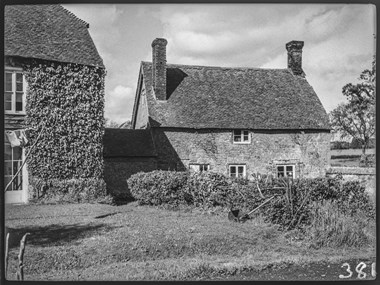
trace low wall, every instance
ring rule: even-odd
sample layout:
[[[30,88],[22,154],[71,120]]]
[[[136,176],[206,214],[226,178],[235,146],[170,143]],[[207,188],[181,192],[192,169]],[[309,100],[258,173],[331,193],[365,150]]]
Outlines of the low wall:
[[[326,172],[326,176],[330,176],[333,177],[339,174],[343,176],[343,181],[360,181],[364,185],[366,190],[371,196],[375,196],[376,192],[376,168],[350,167],[330,167]]]

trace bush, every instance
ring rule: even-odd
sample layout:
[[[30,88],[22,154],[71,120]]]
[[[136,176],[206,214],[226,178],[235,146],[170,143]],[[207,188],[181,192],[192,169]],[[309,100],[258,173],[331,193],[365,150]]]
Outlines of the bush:
[[[85,202],[92,203],[102,199],[106,199],[106,185],[103,179],[90,178],[80,179],[71,179],[65,180],[57,179],[43,180],[31,177],[30,181],[31,191],[30,190],[31,199],[43,202]]]
[[[332,142],[331,143],[331,147],[330,145],[331,150],[340,149],[348,149],[350,148],[350,144],[349,142],[341,141],[334,141]]]

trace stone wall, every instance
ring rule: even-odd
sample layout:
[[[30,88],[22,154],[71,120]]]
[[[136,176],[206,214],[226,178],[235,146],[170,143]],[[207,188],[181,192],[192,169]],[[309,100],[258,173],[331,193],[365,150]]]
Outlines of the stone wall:
[[[152,157],[121,157],[119,158],[105,158],[105,162],[104,179],[106,183],[107,187],[107,193],[123,193],[130,194],[128,189],[127,180],[130,176],[140,171],[147,172],[157,169],[156,159]]]
[[[187,169],[190,163],[202,163],[209,164],[211,170],[225,174],[228,174],[228,168],[230,164],[245,164],[248,177],[253,173],[270,174],[276,174],[276,164],[295,164],[296,177],[314,177],[323,176],[330,163],[330,133],[324,132],[315,133],[264,132],[251,132],[251,144],[233,144],[232,130],[172,130],[161,128],[152,128],[152,133],[158,155],[158,167],[164,169],[167,167],[172,169],[174,164],[177,170],[182,170]]]
[[[326,175],[332,177],[337,176],[335,175],[341,174],[344,181],[360,181],[364,185],[367,192],[374,198],[376,193],[376,172],[375,168],[350,167],[332,167],[327,170]]]

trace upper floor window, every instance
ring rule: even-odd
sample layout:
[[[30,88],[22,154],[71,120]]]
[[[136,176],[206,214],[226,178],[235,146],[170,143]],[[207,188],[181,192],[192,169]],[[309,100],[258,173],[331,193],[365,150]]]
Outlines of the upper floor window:
[[[26,83],[23,74],[21,70],[5,70],[4,101],[5,113],[19,113],[23,114],[25,111],[25,105]]]
[[[246,165],[229,165],[229,176],[232,177],[246,177]]]
[[[241,143],[243,144],[247,144],[251,142],[249,132],[248,130],[234,130],[233,133],[233,142],[237,144]]]
[[[277,177],[279,178],[283,177],[292,178],[294,179],[295,177],[294,165],[277,165]]]
[[[197,172],[201,172],[208,171],[210,168],[209,164],[189,164],[189,167],[191,171]]]

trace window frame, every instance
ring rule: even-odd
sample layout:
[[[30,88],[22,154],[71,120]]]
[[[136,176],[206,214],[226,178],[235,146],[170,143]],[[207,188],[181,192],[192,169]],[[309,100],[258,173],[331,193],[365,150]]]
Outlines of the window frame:
[[[295,179],[295,165],[293,164],[277,164],[276,167],[276,177],[279,178],[290,178]],[[292,175],[293,173],[292,177],[290,177],[287,175],[287,171],[288,172],[286,168],[288,167],[292,167]],[[278,168],[280,167],[284,167],[283,173],[284,171],[284,176],[280,177],[279,176],[279,172]]]
[[[4,74],[4,93],[3,97],[4,103],[4,113],[6,114],[21,115],[25,115],[26,113],[26,97],[27,83],[22,69],[21,68],[9,67],[5,67]],[[22,76],[22,82],[23,86],[22,90],[22,110],[20,111],[16,111],[16,94],[21,92],[21,91],[17,91],[17,74],[21,74]],[[11,110],[6,110],[5,97],[5,93],[7,92],[12,93],[11,98]],[[12,81],[12,90],[10,91],[6,91],[6,76],[10,73],[11,75]]]
[[[202,173],[200,172],[210,171],[210,164],[204,163],[189,163],[189,170],[192,171]],[[198,166],[198,169],[195,169],[191,167],[194,166]],[[207,169],[200,169],[203,167],[207,167]]]
[[[23,152],[21,147],[11,147],[11,145],[7,138],[5,138],[4,143],[4,153],[7,146],[11,149],[11,159],[6,159],[4,156],[4,187],[12,180],[14,175],[18,170],[22,164],[23,162]],[[23,184],[24,174],[23,176],[23,171],[20,171],[17,176],[18,178],[14,179],[14,180],[7,190],[11,191],[22,191],[24,186]],[[5,174],[6,163],[11,163],[11,174],[9,175]],[[19,148],[19,149],[21,156],[19,160],[15,160],[14,158],[15,154],[15,148]],[[17,164],[17,169],[15,172],[14,165],[15,161]],[[5,177],[10,177],[9,181],[6,180]]]
[[[246,168],[246,164],[229,164],[228,167],[228,176],[231,177],[237,178],[241,177],[242,178],[246,178],[247,176]],[[231,176],[231,167],[236,167],[236,171],[235,174],[236,174],[235,176]],[[237,175],[239,174],[238,167],[243,167],[243,175],[241,176]]]
[[[232,130],[232,138],[233,144],[250,144],[251,142],[251,132],[249,130],[243,129]],[[245,136],[244,132],[247,132],[248,140],[246,141],[245,142],[244,138],[246,135]],[[235,141],[235,137],[239,137],[238,136],[240,137],[240,141]],[[238,135],[234,133],[239,132],[241,133]]]

